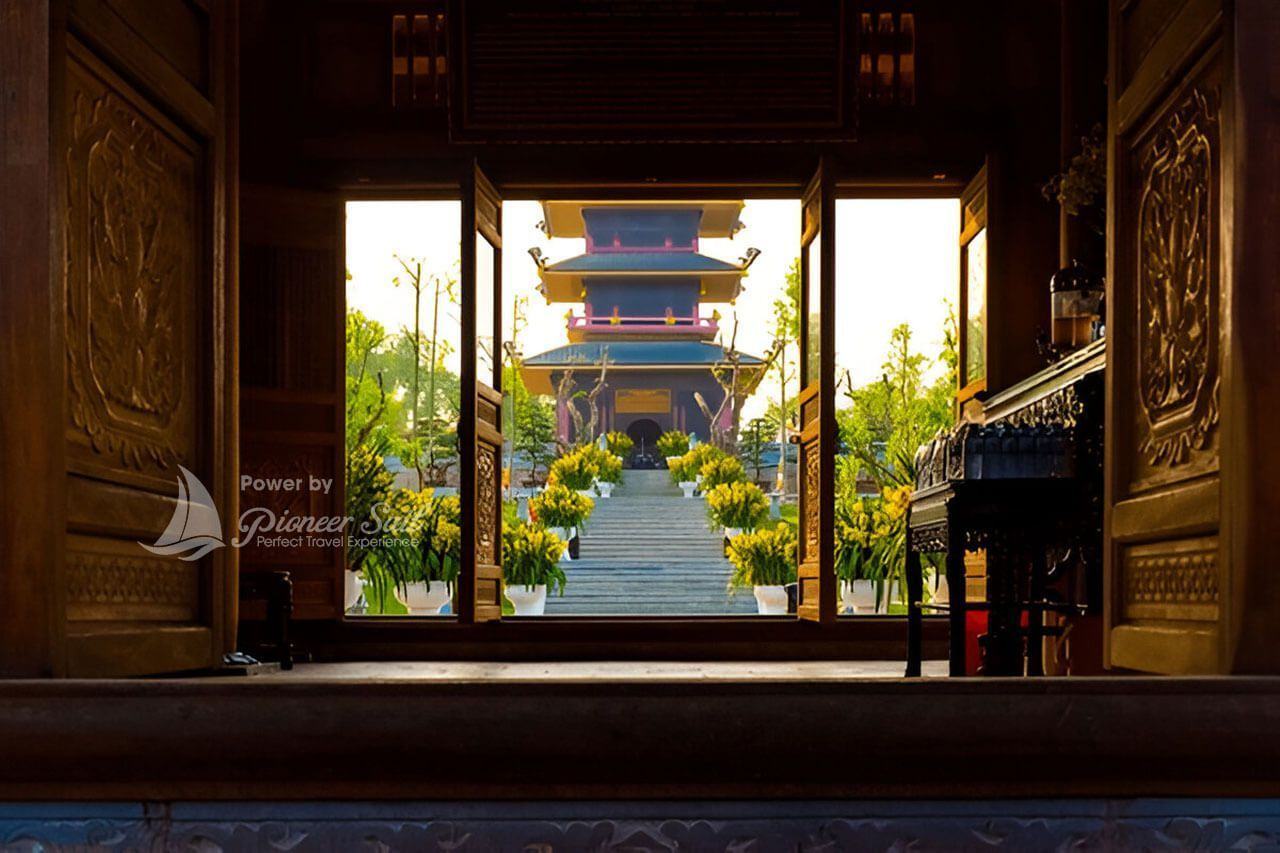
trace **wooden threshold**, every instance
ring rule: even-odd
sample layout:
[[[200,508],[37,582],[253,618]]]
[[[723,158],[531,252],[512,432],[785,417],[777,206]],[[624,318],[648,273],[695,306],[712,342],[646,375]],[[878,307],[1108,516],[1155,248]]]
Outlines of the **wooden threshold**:
[[[186,680],[0,681],[0,796],[7,800],[606,799],[710,798],[1272,796],[1280,795],[1280,678],[941,679],[797,679],[656,677],[649,679],[599,677],[578,681],[473,677],[387,680],[372,669],[367,676]]]

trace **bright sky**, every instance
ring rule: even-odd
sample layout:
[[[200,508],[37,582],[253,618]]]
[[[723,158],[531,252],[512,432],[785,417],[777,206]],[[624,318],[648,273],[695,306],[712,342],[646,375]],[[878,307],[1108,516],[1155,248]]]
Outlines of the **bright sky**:
[[[856,385],[879,378],[892,327],[905,321],[913,327],[915,348],[932,359],[940,352],[948,298],[954,303],[957,290],[959,214],[958,200],[841,200],[837,202],[837,364],[851,371]],[[424,276],[458,274],[460,205],[452,201],[421,202],[350,202],[347,206],[347,304],[386,325],[390,332],[412,324],[413,293],[394,254],[422,259]],[[740,321],[738,347],[745,352],[760,354],[769,349],[772,303],[783,291],[787,269],[799,251],[800,203],[796,200],[747,200],[742,216],[745,227],[732,239],[701,239],[699,251],[734,263],[750,246],[762,250],[749,272],[736,305],[708,305],[704,312],[719,309],[727,338],[735,311]],[[547,239],[535,226],[543,218],[538,202],[517,200],[503,204],[503,264],[505,335],[510,334],[510,306],[513,293],[528,296],[528,324],[521,332],[521,348],[527,356],[565,344],[565,311],[582,307],[548,303],[536,292],[537,270],[527,250],[536,246],[553,262],[584,252],[583,239]],[[441,321],[442,334],[456,344],[459,338],[456,306]],[[764,400],[753,400],[744,414],[748,419],[763,412]],[[423,301],[423,324],[430,323],[430,305]],[[398,275],[403,285],[391,285]]]

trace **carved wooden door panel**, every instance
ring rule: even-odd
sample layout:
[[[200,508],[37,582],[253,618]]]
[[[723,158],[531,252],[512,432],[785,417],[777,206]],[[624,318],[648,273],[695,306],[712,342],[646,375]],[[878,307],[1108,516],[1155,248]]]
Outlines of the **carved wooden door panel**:
[[[501,271],[502,255],[501,224],[502,197],[475,163],[464,181],[462,212],[462,388],[475,391],[463,394],[459,441],[461,450],[460,493],[464,509],[462,525],[462,563],[458,589],[458,615],[463,621],[485,622],[500,619],[502,599],[501,539],[502,523],[502,405],[501,384],[502,362]]]
[[[1110,150],[1111,236],[1108,279],[1107,490],[1107,657],[1110,666],[1170,673],[1215,672],[1224,669],[1223,647],[1225,538],[1221,475],[1224,444],[1220,401],[1226,392],[1227,358],[1223,312],[1228,291],[1223,276],[1221,199],[1224,153],[1230,147],[1222,123],[1227,66],[1221,29],[1204,3],[1181,10],[1182,18],[1205,13],[1201,20],[1160,31],[1152,15],[1114,12]]]
[[[835,184],[830,163],[824,160],[803,194],[801,216],[801,362],[802,390],[798,400],[800,433],[798,437],[799,504],[798,617],[806,621],[831,622],[836,618],[836,577],[834,571],[834,469],[836,436],[834,398],[835,214]]]
[[[75,676],[125,675],[212,667],[234,645],[236,552],[225,544],[235,509],[236,405],[234,340],[235,254],[227,235],[228,212],[235,200],[228,94],[234,83],[223,61],[235,4],[173,4],[174,28],[130,27],[132,17],[142,13],[131,4],[71,2],[66,31],[58,34],[53,160],[60,187],[62,247],[60,330],[65,352],[65,558],[55,597],[53,671]],[[205,53],[193,58],[181,33],[195,33]]]

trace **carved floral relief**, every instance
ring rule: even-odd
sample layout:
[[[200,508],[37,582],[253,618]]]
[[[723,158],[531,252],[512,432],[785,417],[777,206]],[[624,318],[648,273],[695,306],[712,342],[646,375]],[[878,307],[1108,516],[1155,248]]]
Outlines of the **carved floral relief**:
[[[1187,461],[1192,451],[1208,448],[1219,421],[1217,346],[1217,298],[1214,282],[1211,237],[1217,106],[1212,96],[1196,89],[1167,114],[1140,157],[1141,188],[1138,204],[1137,308],[1138,324],[1138,394],[1148,429],[1139,446],[1149,465],[1177,466]]]
[[[74,59],[68,66],[68,129],[65,237],[66,339],[70,438],[89,447],[101,462],[128,470],[156,473],[176,462],[189,462],[193,439],[193,358],[200,341],[195,340],[194,307],[197,289],[196,164],[194,153],[161,128],[159,122]]]
[[[497,466],[495,450],[491,446],[480,443],[477,448],[476,465],[476,560],[479,565],[494,565],[498,563],[497,546],[497,514],[499,510],[499,500],[497,488]]]
[[[804,465],[804,493],[802,497],[802,507],[804,512],[803,527],[804,531],[801,558],[802,562],[813,562],[819,559],[820,549],[820,513],[819,509],[820,479],[820,444],[816,440],[803,447]]]

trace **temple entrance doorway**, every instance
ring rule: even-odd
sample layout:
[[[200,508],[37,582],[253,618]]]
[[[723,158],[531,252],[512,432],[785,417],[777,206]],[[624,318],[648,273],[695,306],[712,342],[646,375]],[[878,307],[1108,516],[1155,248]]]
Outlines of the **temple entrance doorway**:
[[[657,449],[657,442],[662,433],[661,428],[657,422],[648,418],[642,418],[631,423],[626,429],[626,433],[633,443],[632,451],[626,461],[626,467],[632,469],[655,469],[663,467],[663,460]]]

